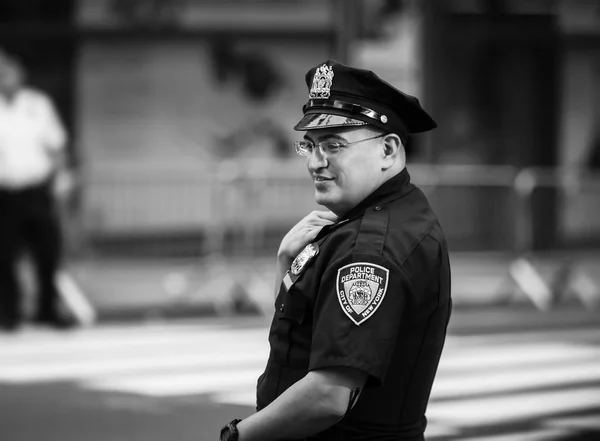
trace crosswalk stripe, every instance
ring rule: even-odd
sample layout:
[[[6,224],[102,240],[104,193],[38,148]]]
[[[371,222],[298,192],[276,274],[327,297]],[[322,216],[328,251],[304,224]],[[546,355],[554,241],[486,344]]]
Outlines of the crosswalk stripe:
[[[548,417],[561,412],[584,411],[600,407],[600,387],[588,387],[579,389],[551,391],[519,392],[518,394],[487,397],[478,397],[469,399],[437,402],[433,400],[428,407],[428,417],[444,422],[458,424],[464,427],[471,427],[480,425],[503,424],[543,417]]]
[[[469,347],[457,347],[452,351],[446,349],[440,363],[440,368],[446,372],[457,371],[461,372],[466,369],[471,370],[507,369],[513,367],[520,368],[525,365],[532,364],[544,364],[566,360],[582,360],[593,359],[600,360],[600,349],[586,346],[576,346],[565,343],[540,343],[534,344],[523,343],[507,345],[492,345]]]
[[[446,346],[460,346],[471,345],[476,346],[488,344],[488,345],[505,344],[522,344],[526,342],[533,343],[542,343],[550,341],[556,343],[561,342],[565,342],[581,344],[596,344],[600,343],[600,329],[596,327],[592,328],[571,328],[567,329],[558,327],[555,329],[546,329],[542,331],[537,330],[514,332],[495,332],[491,334],[452,335],[452,340],[446,342]],[[485,326],[485,322],[482,322],[481,326]]]
[[[600,419],[599,415],[587,415],[589,416],[573,417],[555,417],[551,421],[547,421],[544,425],[548,427],[576,429],[581,430],[588,430],[593,429],[600,432]]]
[[[255,368],[238,368],[230,371],[216,370],[210,373],[204,372],[180,374],[175,376],[167,374],[149,375],[141,377],[119,378],[86,381],[85,386],[90,389],[111,390],[122,392],[135,393],[159,397],[191,395],[230,390],[234,390],[256,380],[262,371],[260,367]]]
[[[148,371],[167,370],[166,375],[174,376],[186,369],[205,370],[215,368],[219,369],[238,364],[247,365],[258,365],[264,367],[268,353],[263,347],[257,347],[255,351],[247,353],[211,353],[191,353],[178,354],[173,357],[165,357],[163,353],[151,356],[130,356],[117,358],[103,359],[99,358],[70,361],[48,362],[37,364],[16,365],[0,367],[0,381],[7,381],[15,383],[24,382],[56,381],[109,375],[114,376],[134,372],[137,377]]]
[[[264,330],[260,331],[254,330],[246,330],[242,333],[235,333],[230,330],[207,330],[197,329],[185,332],[151,333],[147,335],[138,331],[133,335],[92,335],[87,338],[85,334],[81,333],[61,339],[26,340],[21,342],[15,342],[11,345],[2,343],[0,347],[0,361],[9,361],[15,357],[24,356],[71,355],[75,352],[82,353],[91,353],[101,350],[115,349],[122,350],[126,349],[136,350],[142,347],[154,348],[161,345],[178,345],[200,349],[205,348],[223,347],[223,345],[233,345],[240,348],[249,342],[267,338]]]
[[[67,334],[30,331],[12,337],[0,336],[0,383],[25,384],[40,382],[71,381],[88,390],[128,393],[157,398],[205,395],[210,402],[254,407],[256,398],[256,380],[263,370],[268,357],[268,330],[264,327],[232,328],[222,324],[189,323],[132,327],[100,327]],[[598,416],[575,418],[575,412],[589,413],[600,408],[600,335],[596,329],[582,328],[518,334],[510,333],[487,335],[452,335],[448,337],[429,405],[427,415],[430,422],[427,432],[428,438],[460,436],[462,430],[505,424],[507,433],[477,437],[471,435],[468,440],[503,441],[508,440],[549,441],[592,425]],[[510,424],[538,419],[539,425],[525,429],[517,427],[510,434]]]
[[[555,365],[538,365],[528,369],[523,368],[517,373],[513,372],[497,371],[488,373],[482,372],[470,373],[467,380],[462,376],[458,377],[444,375],[443,369],[435,380],[432,394],[437,399],[457,398],[474,395],[481,395],[497,393],[516,392],[529,389],[584,385],[590,382],[600,382],[600,356],[594,360],[565,365],[561,364]]]
[[[213,401],[218,403],[225,404],[232,404],[242,406],[256,406],[256,391],[254,387],[249,388],[247,387],[245,388],[241,388],[234,391],[226,391],[224,392],[220,391],[216,393],[211,397]]]
[[[542,429],[534,430],[524,433],[511,433],[499,435],[489,435],[478,437],[469,437],[468,441],[555,441],[564,440],[566,435],[568,435],[567,431],[559,429],[551,429],[546,428]]]

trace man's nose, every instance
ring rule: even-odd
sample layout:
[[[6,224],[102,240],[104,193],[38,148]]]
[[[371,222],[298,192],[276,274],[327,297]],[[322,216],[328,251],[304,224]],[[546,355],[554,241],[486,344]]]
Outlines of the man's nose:
[[[326,168],[328,164],[328,161],[321,148],[317,147],[312,150],[308,157],[308,166],[309,170],[316,170],[322,168]]]

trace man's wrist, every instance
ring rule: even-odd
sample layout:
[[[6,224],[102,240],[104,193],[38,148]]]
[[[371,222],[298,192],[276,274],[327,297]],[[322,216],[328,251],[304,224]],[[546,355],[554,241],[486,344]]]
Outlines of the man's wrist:
[[[277,256],[277,266],[279,271],[283,271],[283,272],[287,271],[290,267],[293,260],[295,256],[294,257],[290,257],[287,253],[278,253]]]

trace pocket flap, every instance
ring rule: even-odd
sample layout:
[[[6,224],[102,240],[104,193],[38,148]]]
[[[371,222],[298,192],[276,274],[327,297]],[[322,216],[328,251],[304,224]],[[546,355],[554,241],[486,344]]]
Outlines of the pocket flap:
[[[279,305],[279,318],[284,319],[290,320],[296,323],[301,323],[304,319],[306,311],[306,302],[304,298],[299,294],[291,295],[288,292],[288,295],[284,296],[283,302]]]

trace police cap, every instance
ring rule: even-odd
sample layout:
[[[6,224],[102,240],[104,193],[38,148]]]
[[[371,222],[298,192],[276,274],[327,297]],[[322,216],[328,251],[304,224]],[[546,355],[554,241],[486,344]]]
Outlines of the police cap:
[[[307,72],[305,78],[309,91],[309,100],[303,107],[304,116],[293,129],[303,131],[333,127],[344,127],[371,124],[391,133],[396,133],[404,139],[407,134],[423,132],[435,129],[437,125],[431,117],[421,106],[417,98],[402,92],[380,78],[372,71],[350,67],[331,59],[314,67]]]

